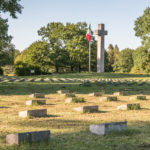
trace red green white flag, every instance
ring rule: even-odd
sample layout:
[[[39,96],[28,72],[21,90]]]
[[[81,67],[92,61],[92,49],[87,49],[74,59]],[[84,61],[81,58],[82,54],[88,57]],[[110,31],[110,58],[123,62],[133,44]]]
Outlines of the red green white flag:
[[[90,24],[87,32],[86,37],[87,38],[90,43],[92,38],[91,30],[91,26]]]

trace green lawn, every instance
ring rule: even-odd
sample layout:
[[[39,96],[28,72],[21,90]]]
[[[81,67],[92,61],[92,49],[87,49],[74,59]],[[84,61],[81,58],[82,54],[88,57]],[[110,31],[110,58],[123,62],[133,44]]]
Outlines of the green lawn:
[[[146,150],[150,149],[150,84],[147,80],[141,85],[139,81],[128,84],[125,82],[116,81],[114,85],[110,82],[103,83],[99,82],[92,82],[90,87],[81,85],[82,82],[62,82],[59,81],[55,82],[0,82],[0,150]],[[51,138],[49,143],[33,143],[32,145],[12,146],[7,145],[5,141],[6,135],[10,133],[14,133],[32,131],[38,131],[41,130],[51,130]],[[98,124],[107,122],[128,120],[128,128],[127,132],[119,133],[111,133],[105,136],[100,136],[89,133],[89,124]],[[90,73],[92,74],[85,73],[87,74],[75,74],[44,76],[38,76],[38,78],[86,78],[120,78],[125,79],[130,78],[150,79],[150,76],[146,75],[132,75],[110,74],[98,74]],[[121,90],[128,90],[129,96],[118,96],[119,101],[109,102],[99,102],[99,97],[89,97],[88,93],[101,91],[105,91],[105,95],[110,95]],[[67,104],[64,103],[64,97],[56,93],[56,91],[61,89],[70,90],[80,97],[84,97],[87,101],[82,104],[77,103]],[[48,116],[43,118],[29,118],[23,119],[18,117],[18,112],[29,109],[39,109],[42,108],[46,108],[48,112]],[[35,92],[40,92],[46,94],[47,105],[37,106],[26,106],[25,101],[30,99],[28,95]],[[98,113],[89,113],[81,114],[73,110],[74,107],[84,106],[82,105],[98,105],[100,110]],[[115,108],[119,105],[125,104],[128,103],[141,103],[142,110],[119,111]],[[140,100],[134,101],[129,100],[130,95],[135,95],[138,94],[143,94],[147,96],[147,100],[139,101]]]
[[[40,75],[36,76],[25,76],[22,78],[32,78],[30,77],[35,78],[39,77],[44,78],[87,78],[92,79],[97,78],[95,79],[104,78],[121,78],[119,79],[123,78],[124,79],[129,78],[133,78],[146,79],[146,78],[150,79],[150,74],[128,74],[112,73],[71,73],[73,74],[69,73],[67,74],[58,74],[46,75],[38,76]],[[7,77],[10,78],[12,77]]]

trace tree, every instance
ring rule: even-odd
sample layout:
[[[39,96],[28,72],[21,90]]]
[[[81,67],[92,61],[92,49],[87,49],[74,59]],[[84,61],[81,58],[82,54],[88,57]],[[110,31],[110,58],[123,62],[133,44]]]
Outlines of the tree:
[[[65,27],[64,37],[64,41],[66,45],[66,50],[68,51],[69,55],[69,64],[72,72],[73,70],[74,72],[74,68],[78,68],[79,73],[82,70],[88,70],[88,66],[89,48],[89,44],[87,39],[86,39],[87,25],[85,22],[79,22],[75,24],[71,23],[67,23]]]
[[[0,0],[0,14],[3,13],[4,13],[8,12],[12,18],[17,18],[16,12],[17,13],[21,13],[22,8],[23,8],[19,3],[20,0]],[[0,17],[0,50],[1,52],[3,48],[6,47],[8,42],[10,42],[10,41],[12,37],[8,35],[8,23],[7,25],[8,19],[5,19],[1,18],[1,15]]]
[[[114,48],[112,44],[109,44],[108,49],[108,54],[107,52],[108,56],[108,64],[109,72],[112,72],[113,71],[113,67],[112,66],[114,63]]]
[[[114,48],[114,64],[118,59],[119,55],[120,51],[119,53],[119,49],[118,45],[115,45]]]
[[[136,36],[141,38],[142,39],[142,43],[145,47],[146,46],[150,47],[150,7],[149,7],[147,8],[146,8],[143,15],[137,18],[137,20],[135,22],[135,28],[134,26],[135,34]]]
[[[23,56],[23,60],[22,58],[23,63],[25,63],[29,65],[38,67],[40,68],[42,72],[47,73],[50,67],[50,57],[49,46],[47,42],[38,41],[36,42],[35,42],[29,46],[27,50],[25,52]]]
[[[10,51],[5,50],[3,49],[9,47],[10,42],[12,38],[12,36],[9,36],[8,33],[8,27],[9,27],[7,23],[8,21],[8,19],[4,19],[0,16],[0,66],[3,66],[9,64],[13,64],[13,59],[11,58],[14,58],[10,56],[13,56],[9,54],[11,54]],[[2,13],[6,13],[7,12],[11,14],[9,15],[13,18],[17,18],[16,12],[17,13],[21,13],[21,11],[23,7],[18,3],[21,0],[0,0],[0,14]]]
[[[42,27],[38,32],[38,33],[42,38],[42,40],[47,41],[49,44],[49,48],[51,55],[50,55],[52,63],[55,67],[56,69],[56,73],[60,69],[58,68],[66,66],[64,67],[70,66],[71,70],[72,71],[78,68],[78,69],[80,73],[81,69],[86,69],[87,71],[88,57],[88,42],[85,36],[86,34],[87,28],[87,24],[83,22],[84,23],[80,22],[75,24],[67,23],[66,23],[65,27],[62,23],[58,22],[54,22],[47,24],[47,26],[46,27]]]
[[[122,72],[120,73],[130,72],[132,67],[133,67],[133,60],[132,56],[133,50],[128,48],[123,50],[119,53],[118,60],[114,63],[113,68],[115,72]]]
[[[68,58],[68,54],[65,48],[65,44],[63,38],[64,31],[65,29],[63,24],[59,22],[54,23],[54,22],[47,24],[47,26],[45,27],[43,27],[39,30],[38,31],[39,36],[41,36],[43,41],[47,41],[48,45],[49,45],[50,59],[51,65],[55,66],[56,70],[56,72],[58,72],[60,67],[62,67],[66,65]]]
[[[94,39],[91,45],[91,71],[96,72],[97,70],[97,41]],[[88,68],[88,63],[87,66]]]
[[[144,47],[140,47],[138,48],[133,52],[133,56],[134,66],[132,70],[132,72],[135,72],[133,73],[138,72],[139,74],[139,72],[141,73],[146,72],[146,73],[150,72],[150,51],[148,51],[148,49]]]
[[[114,63],[118,60],[119,50],[118,46],[117,45],[113,46],[112,44],[109,44],[108,49],[108,71],[111,72],[113,71],[113,67]]]

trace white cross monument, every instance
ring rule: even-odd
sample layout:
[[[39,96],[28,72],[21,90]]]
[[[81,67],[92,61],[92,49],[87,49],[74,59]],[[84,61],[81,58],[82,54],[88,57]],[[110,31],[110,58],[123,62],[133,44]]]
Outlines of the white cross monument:
[[[107,35],[107,31],[105,31],[105,25],[103,24],[98,24],[98,30],[95,31],[95,33],[98,37],[97,42],[97,72],[104,72],[104,44],[105,40],[104,42],[104,36]]]

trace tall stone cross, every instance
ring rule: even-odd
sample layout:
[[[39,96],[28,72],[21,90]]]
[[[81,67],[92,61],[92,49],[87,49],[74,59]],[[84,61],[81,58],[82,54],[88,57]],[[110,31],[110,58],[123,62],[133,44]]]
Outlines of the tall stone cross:
[[[105,40],[104,42],[104,36],[107,35],[107,31],[105,31],[105,25],[103,24],[98,24],[98,30],[95,31],[95,34],[98,35],[97,46],[97,72],[104,72],[104,44]]]

